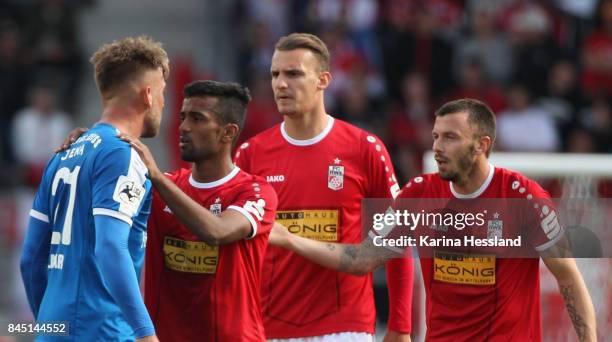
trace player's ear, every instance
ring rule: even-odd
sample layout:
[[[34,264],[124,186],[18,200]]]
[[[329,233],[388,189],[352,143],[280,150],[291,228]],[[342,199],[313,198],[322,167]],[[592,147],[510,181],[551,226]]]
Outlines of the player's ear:
[[[492,141],[490,137],[488,136],[482,136],[478,139],[475,151],[476,154],[481,154],[486,155],[487,151],[489,151],[491,147]]]
[[[329,85],[331,81],[332,77],[331,73],[328,71],[323,71],[319,73],[318,82],[318,86],[316,87],[320,90],[325,90]]]
[[[226,125],[225,126],[222,138],[223,141],[231,144],[235,139],[239,133],[240,130],[238,125],[234,123],[230,123]]]
[[[140,91],[141,99],[142,103],[148,108],[151,108],[153,104],[153,99],[152,90],[151,86],[146,86]]]

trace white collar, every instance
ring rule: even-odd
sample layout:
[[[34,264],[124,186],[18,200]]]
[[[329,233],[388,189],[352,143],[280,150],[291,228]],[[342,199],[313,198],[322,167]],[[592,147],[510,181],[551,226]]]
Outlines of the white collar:
[[[232,179],[239,173],[240,169],[239,167],[235,166],[234,166],[233,170],[225,176],[222,178],[215,181],[211,182],[204,183],[198,182],[193,178],[193,174],[191,174],[189,178],[189,182],[193,187],[203,189],[208,189],[216,187],[226,183]]]
[[[458,198],[459,199],[473,199],[478,197],[487,189],[491,182],[494,175],[494,166],[491,164],[489,164],[489,172],[487,177],[481,186],[474,192],[470,194],[461,194],[455,191],[454,187],[452,182],[449,182],[450,186],[450,189],[454,197]]]
[[[285,122],[282,123],[280,128],[283,138],[289,143],[293,145],[300,146],[306,146],[313,145],[319,142],[324,139],[331,130],[333,126],[334,122],[334,118],[328,115],[327,114],[328,120],[326,126],[322,132],[316,136],[312,138],[304,140],[300,140],[292,138],[288,135],[285,129]]]

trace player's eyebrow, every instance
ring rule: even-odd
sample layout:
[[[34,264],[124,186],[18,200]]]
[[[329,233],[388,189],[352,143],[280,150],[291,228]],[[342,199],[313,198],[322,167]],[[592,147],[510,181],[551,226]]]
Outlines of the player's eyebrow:
[[[281,69],[271,69],[270,72],[272,75],[281,73],[286,74],[304,74],[304,71],[298,68],[290,67],[291,68]]]

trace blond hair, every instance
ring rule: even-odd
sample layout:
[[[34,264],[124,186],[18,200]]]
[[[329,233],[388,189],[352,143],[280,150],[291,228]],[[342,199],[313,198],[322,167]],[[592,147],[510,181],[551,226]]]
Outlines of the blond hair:
[[[98,88],[103,95],[111,93],[128,80],[145,71],[154,70],[161,68],[165,79],[167,79],[169,72],[169,60],[166,51],[162,48],[162,44],[153,40],[149,37],[145,36],[129,37],[106,44],[99,48],[91,57],[90,62],[94,67],[94,75]]]

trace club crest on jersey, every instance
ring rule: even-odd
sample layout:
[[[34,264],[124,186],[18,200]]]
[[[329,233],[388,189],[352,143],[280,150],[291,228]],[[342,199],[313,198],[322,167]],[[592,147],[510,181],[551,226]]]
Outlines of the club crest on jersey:
[[[488,224],[487,237],[489,239],[493,239],[497,237],[499,239],[503,238],[503,222],[499,217],[499,213],[495,213],[493,218],[495,219],[491,220],[488,220]]]
[[[328,188],[335,191],[342,189],[344,184],[344,166],[332,165],[329,166],[328,177]]]
[[[222,209],[221,199],[218,196],[215,201],[215,203],[210,205],[210,209],[211,213],[217,216],[221,213]]]

